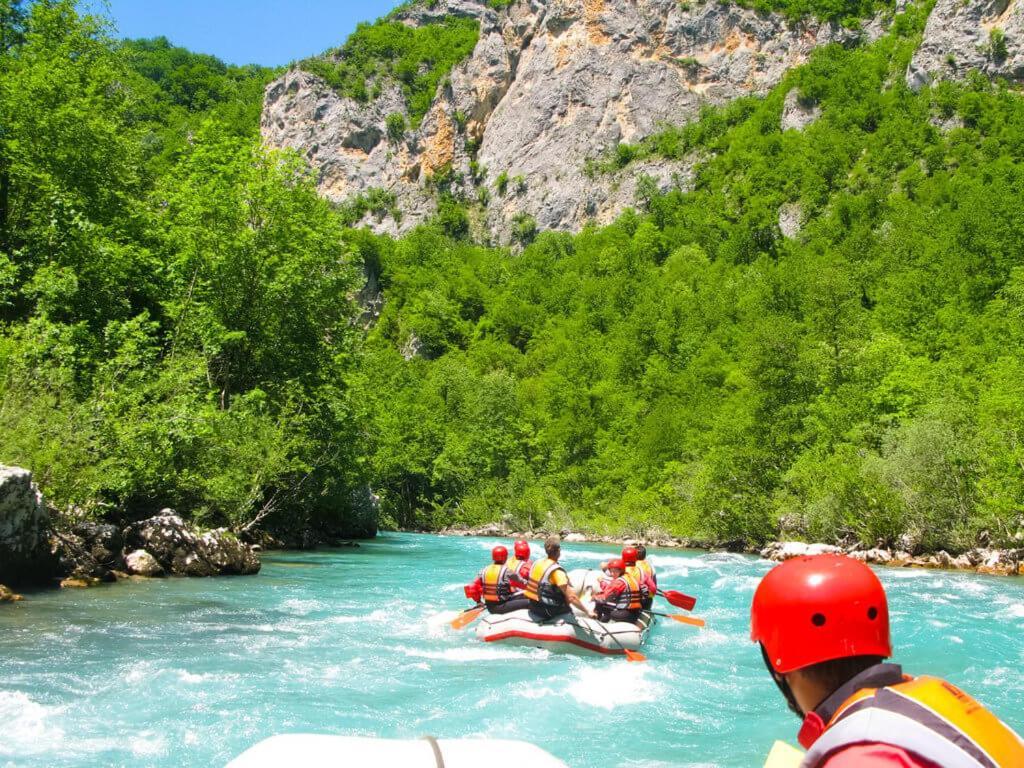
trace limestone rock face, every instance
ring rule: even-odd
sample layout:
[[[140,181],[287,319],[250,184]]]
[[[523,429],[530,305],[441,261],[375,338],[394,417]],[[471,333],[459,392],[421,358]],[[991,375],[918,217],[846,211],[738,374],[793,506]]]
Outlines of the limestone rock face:
[[[159,515],[132,525],[125,532],[125,543],[135,556],[138,550],[143,550],[155,560],[163,571],[171,575],[192,576],[209,576],[225,574],[251,574],[260,571],[260,561],[253,549],[225,531],[218,530],[199,535],[171,510],[163,510]],[[141,560],[137,558],[136,562],[142,566]]]
[[[12,584],[44,580],[53,574],[55,567],[49,547],[50,518],[38,488],[32,481],[31,471],[16,467],[0,466],[0,581]]]
[[[978,70],[990,76],[1002,76],[1015,80],[1024,80],[1024,0],[937,0],[926,25],[922,42],[912,59],[906,75],[908,86],[917,89],[937,80],[964,77],[970,70]]]
[[[540,229],[576,231],[589,221],[606,222],[636,201],[636,177],[648,174],[660,190],[689,186],[693,163],[658,163],[646,170],[631,167],[623,177],[587,173],[587,165],[621,142],[637,142],[665,125],[692,121],[703,106],[769,90],[792,67],[803,63],[815,47],[858,34],[834,25],[809,22],[791,24],[781,17],[713,2],[686,4],[673,0],[519,0],[498,13],[481,0],[437,0],[430,9],[421,4],[400,12],[397,19],[414,26],[448,14],[478,18],[481,36],[473,53],[443,81],[423,122],[398,140],[387,135],[387,115],[409,113],[398,87],[384,88],[376,100],[364,105],[340,96],[317,77],[294,68],[267,87],[261,130],[267,145],[298,149],[319,173],[320,191],[337,203],[379,187],[393,194],[402,213],[400,222],[382,211],[368,213],[364,222],[379,232],[400,233],[420,223],[437,209],[429,181],[450,168],[452,192],[485,201],[485,229],[498,243],[512,240],[516,222],[530,216]],[[872,38],[882,32],[876,22],[860,33]]]

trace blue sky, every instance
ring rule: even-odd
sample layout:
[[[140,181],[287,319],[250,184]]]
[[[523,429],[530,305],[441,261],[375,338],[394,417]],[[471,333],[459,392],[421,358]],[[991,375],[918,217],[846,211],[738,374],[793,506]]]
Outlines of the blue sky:
[[[342,43],[358,22],[377,19],[399,4],[399,0],[105,0],[120,37],[152,37],[164,35],[174,43],[198,52],[214,54],[228,63],[240,64],[253,63],[275,66],[318,53]],[[102,12],[102,0],[85,0],[82,5]]]

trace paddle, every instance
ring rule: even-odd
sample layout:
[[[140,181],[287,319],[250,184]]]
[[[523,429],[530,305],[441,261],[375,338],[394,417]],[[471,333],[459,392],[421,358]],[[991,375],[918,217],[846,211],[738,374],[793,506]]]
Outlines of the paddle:
[[[641,653],[627,649],[620,642],[611,631],[606,629],[602,625],[602,629],[608,637],[610,637],[620,649],[624,651],[626,657],[629,662],[642,662],[647,661],[647,657]]]
[[[449,623],[453,629],[460,629],[472,623],[485,609],[484,604],[467,609],[455,619]]]
[[[668,614],[655,612],[651,611],[652,615],[673,619],[677,622],[694,626],[701,627],[705,626],[706,622],[700,618],[687,616],[676,614]]]
[[[657,594],[663,597],[673,606],[686,610],[692,610],[695,606],[696,602],[696,598],[674,590],[669,590],[663,591],[659,590]]]

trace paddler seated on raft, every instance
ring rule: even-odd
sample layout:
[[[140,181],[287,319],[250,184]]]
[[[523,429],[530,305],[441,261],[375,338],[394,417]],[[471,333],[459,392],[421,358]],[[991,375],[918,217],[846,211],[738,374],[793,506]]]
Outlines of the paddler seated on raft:
[[[797,739],[808,752],[799,765],[804,768],[1004,768],[1024,766],[1024,742],[1010,728],[970,696],[944,680],[926,676],[914,678],[904,674],[900,666],[882,662],[892,655],[886,594],[877,576],[867,565],[846,556],[828,554],[791,559],[773,568],[761,581],[754,595],[751,611],[751,638],[759,644],[767,668],[791,709],[803,722]]]
[[[652,606],[654,596],[657,592],[657,579],[655,571],[651,564],[647,559],[647,553],[645,545],[641,543],[636,545],[636,567],[643,576],[643,580],[648,588],[648,595],[644,600],[643,610],[649,610]]]
[[[498,545],[492,549],[492,564],[482,569],[470,588],[482,597],[484,604],[489,612],[495,614],[505,614],[513,611],[526,609],[530,607],[530,603],[525,597],[513,595],[510,578],[510,573],[506,563],[508,555],[506,547]]]
[[[640,584],[634,577],[626,573],[626,567],[622,560],[617,558],[606,563],[611,579],[602,582],[602,591],[594,596],[597,617],[601,622],[616,621],[637,622],[642,608],[642,594]]]
[[[596,615],[582,603],[569,581],[568,575],[558,562],[561,551],[559,537],[548,537],[544,545],[546,557],[534,563],[529,572],[527,585],[524,594],[530,602],[531,617],[537,621],[543,621],[570,612],[570,605],[577,607],[591,617]]]
[[[530,547],[527,541],[521,539],[514,542],[514,556],[507,564],[511,586],[514,594],[520,593],[525,590],[533,563],[530,559],[531,553]]]
[[[654,596],[657,590],[656,585],[638,565],[639,557],[639,551],[637,547],[628,546],[623,549],[621,558],[625,566],[626,575],[633,578],[640,585],[641,593],[641,602],[643,610],[649,610],[652,605]]]

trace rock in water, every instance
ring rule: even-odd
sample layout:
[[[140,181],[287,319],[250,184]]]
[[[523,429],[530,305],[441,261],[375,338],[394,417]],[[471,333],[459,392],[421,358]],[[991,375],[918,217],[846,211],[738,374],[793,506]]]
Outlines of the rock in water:
[[[125,557],[125,562],[127,570],[130,574],[148,577],[154,577],[163,575],[164,571],[162,567],[150,553],[144,550],[140,549],[129,553]]]
[[[145,550],[165,572],[172,575],[189,576],[209,576],[225,574],[253,574],[260,570],[260,560],[251,547],[241,542],[232,534],[223,529],[199,534],[186,524],[182,518],[169,509],[156,516],[134,524],[125,530],[125,546],[133,550]]]
[[[15,602],[23,600],[22,596],[15,593],[7,587],[0,583],[0,602]]]
[[[31,472],[23,468],[0,466],[0,581],[14,584],[44,581],[56,572],[56,564],[49,547],[50,518],[38,488],[32,481]]]

